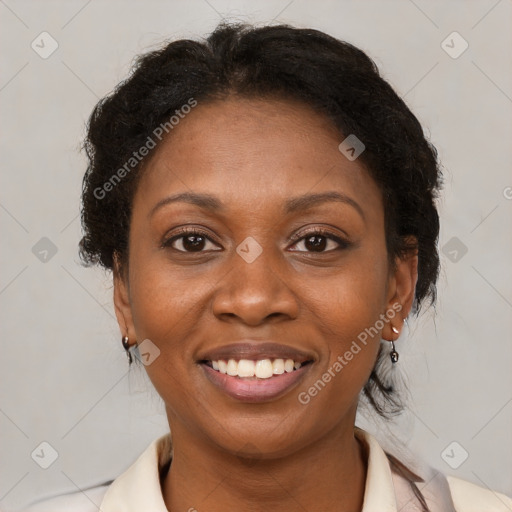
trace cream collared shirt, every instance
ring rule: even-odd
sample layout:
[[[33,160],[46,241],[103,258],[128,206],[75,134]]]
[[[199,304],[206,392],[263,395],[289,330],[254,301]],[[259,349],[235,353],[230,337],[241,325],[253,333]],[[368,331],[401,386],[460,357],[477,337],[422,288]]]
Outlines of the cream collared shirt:
[[[168,512],[163,500],[160,482],[160,470],[172,457],[171,436],[167,434],[154,441],[127,470],[111,483],[89,489],[79,493],[64,495],[32,505],[25,512]],[[356,427],[355,436],[366,444],[368,456],[368,465],[363,507],[361,512],[418,512],[422,510],[407,480],[393,471],[388,458],[376,439],[370,434]],[[512,499],[504,495],[451,476],[446,477],[432,468],[428,468],[420,475],[425,482],[417,484],[426,500],[431,512],[512,512]],[[190,510],[204,511],[200,504],[191,504]]]

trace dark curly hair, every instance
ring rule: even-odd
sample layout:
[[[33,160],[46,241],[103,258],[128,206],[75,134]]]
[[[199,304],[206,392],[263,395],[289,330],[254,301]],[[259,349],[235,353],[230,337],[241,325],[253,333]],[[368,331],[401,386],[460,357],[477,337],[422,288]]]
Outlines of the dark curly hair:
[[[313,29],[300,29],[285,25],[254,27],[249,25],[222,23],[204,42],[178,40],[138,57],[130,76],[96,106],[90,118],[85,146],[89,165],[84,177],[81,216],[84,233],[80,245],[80,256],[85,265],[99,264],[110,270],[114,270],[114,259],[118,257],[122,266],[128,263],[128,239],[132,200],[146,161],[134,161],[134,155],[154,137],[156,127],[169,122],[170,117],[192,102],[220,100],[231,95],[262,98],[281,98],[298,100],[329,117],[340,132],[340,140],[353,133],[366,145],[359,158],[380,188],[384,202],[386,241],[390,264],[412,249],[418,252],[418,278],[413,309],[417,315],[423,300],[435,303],[439,261],[437,246],[439,219],[435,203],[442,182],[435,148],[426,140],[420,123],[381,75],[375,64],[365,53],[352,45]],[[364,395],[382,416],[400,411],[402,406],[392,386],[378,377],[383,358],[382,350],[369,380],[364,389]]]

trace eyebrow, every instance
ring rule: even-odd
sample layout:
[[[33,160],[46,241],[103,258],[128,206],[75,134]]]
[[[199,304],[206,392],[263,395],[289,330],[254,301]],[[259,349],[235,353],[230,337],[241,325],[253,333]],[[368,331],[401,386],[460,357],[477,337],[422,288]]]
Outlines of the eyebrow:
[[[302,210],[306,210],[325,202],[340,202],[352,206],[365,220],[365,215],[363,210],[359,204],[352,198],[342,193],[332,191],[323,193],[307,194],[289,199],[285,203],[284,210],[287,214],[296,212]],[[152,209],[149,215],[151,217],[156,211],[164,206],[177,202],[185,202],[213,212],[221,212],[225,211],[225,207],[219,199],[212,195],[199,193],[185,192],[166,197],[158,202]]]
[[[359,204],[353,199],[345,194],[333,191],[329,192],[312,194],[308,194],[287,200],[285,204],[285,213],[292,213],[301,210],[306,210],[325,202],[339,202],[350,205],[360,214],[363,219],[365,219],[365,215],[363,210]]]

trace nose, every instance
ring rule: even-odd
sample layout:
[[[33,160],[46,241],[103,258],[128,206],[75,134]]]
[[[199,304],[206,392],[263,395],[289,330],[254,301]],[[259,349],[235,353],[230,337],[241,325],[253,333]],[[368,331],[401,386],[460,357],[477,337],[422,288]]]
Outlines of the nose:
[[[224,321],[237,321],[252,326],[257,326],[270,321],[275,322],[297,319],[299,308],[298,300],[290,285],[289,278],[283,270],[278,259],[273,257],[270,250],[264,250],[255,260],[249,263],[235,253],[229,264],[231,269],[218,283],[213,298],[213,312],[216,317]]]

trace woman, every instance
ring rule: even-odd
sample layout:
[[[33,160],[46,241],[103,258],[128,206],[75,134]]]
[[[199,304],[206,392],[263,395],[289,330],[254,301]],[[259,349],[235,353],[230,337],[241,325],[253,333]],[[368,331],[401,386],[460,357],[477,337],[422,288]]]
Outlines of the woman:
[[[139,58],[133,74],[95,108],[90,120],[86,148],[90,164],[84,179],[81,254],[86,264],[99,264],[113,272],[115,308],[124,347],[131,364],[133,349],[165,403],[171,433],[156,440],[122,476],[87,493],[57,498],[30,510],[98,510],[105,512],[265,510],[374,512],[403,511],[503,511],[512,509],[512,499],[428,468],[419,473],[383,450],[373,436],[355,426],[356,411],[362,398],[384,418],[403,407],[392,385],[392,372],[401,362],[394,345],[409,314],[418,314],[425,301],[435,302],[439,260],[436,244],[440,227],[435,202],[442,182],[435,149],[425,138],[420,124],[362,51],[318,31],[281,26],[222,25],[203,43],[183,39]]]

